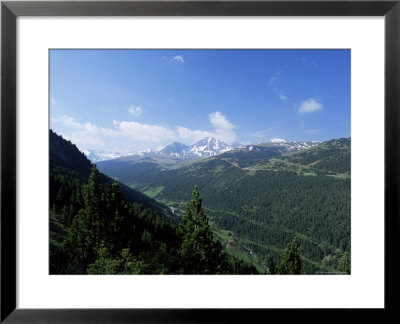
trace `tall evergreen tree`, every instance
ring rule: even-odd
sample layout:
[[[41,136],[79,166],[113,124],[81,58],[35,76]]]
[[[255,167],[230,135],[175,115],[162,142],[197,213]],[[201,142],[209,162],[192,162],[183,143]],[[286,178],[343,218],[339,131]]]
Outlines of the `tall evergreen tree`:
[[[109,188],[107,195],[107,213],[105,221],[106,225],[106,235],[105,239],[108,244],[111,251],[116,251],[122,248],[124,243],[128,241],[128,237],[125,236],[131,234],[126,223],[129,217],[129,205],[125,198],[119,189],[119,184],[116,179],[113,184]]]
[[[276,266],[274,261],[273,258],[269,258],[268,267],[268,273],[271,274],[276,274]]]
[[[343,254],[343,255],[341,259],[338,262],[338,271],[348,274],[352,273],[351,272],[351,264],[350,257],[347,251]]]
[[[223,251],[221,243],[214,237],[210,227],[208,217],[204,212],[202,206],[202,201],[197,186],[195,186],[193,192],[193,199],[188,203],[185,214],[182,221],[182,225],[183,239],[181,249],[181,255],[185,273],[210,274],[223,273],[227,267],[227,261],[226,256]]]
[[[79,259],[83,259],[90,262],[95,256],[95,250],[96,248],[104,238],[106,230],[106,225],[105,221],[106,217],[106,207],[104,193],[101,186],[99,172],[95,164],[92,168],[88,183],[83,189],[82,192],[84,206],[74,218],[70,231],[69,236],[65,243],[65,246],[68,251]]]
[[[290,244],[289,242],[286,249],[283,252],[281,260],[277,270],[278,274],[304,274],[304,270],[302,268],[302,262],[300,256],[300,249],[295,236]]]

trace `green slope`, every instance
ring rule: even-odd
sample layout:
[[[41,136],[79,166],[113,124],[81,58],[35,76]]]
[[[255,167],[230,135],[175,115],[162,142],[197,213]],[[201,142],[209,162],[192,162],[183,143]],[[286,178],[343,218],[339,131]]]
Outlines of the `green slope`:
[[[130,179],[128,184],[175,208],[175,215],[184,210],[184,202],[190,200],[190,192],[194,185],[198,186],[203,198],[204,206],[212,221],[214,230],[219,233],[225,230],[233,233],[237,245],[244,247],[249,256],[256,257],[258,264],[267,264],[270,257],[277,261],[289,241],[296,235],[300,244],[308,273],[335,271],[338,260],[346,250],[350,251],[350,173],[351,139],[340,139],[326,142],[309,149],[279,156],[274,152],[250,152],[240,151],[233,154],[227,153],[176,169],[153,170]]]

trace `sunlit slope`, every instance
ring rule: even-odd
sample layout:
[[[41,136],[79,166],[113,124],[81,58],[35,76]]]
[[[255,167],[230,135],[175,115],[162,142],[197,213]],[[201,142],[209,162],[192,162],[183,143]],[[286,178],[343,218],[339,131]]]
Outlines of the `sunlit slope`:
[[[225,230],[232,232],[235,242],[253,257],[257,257],[261,263],[267,263],[270,258],[277,260],[282,250],[295,234],[298,237],[306,264],[309,272],[328,272],[335,271],[338,259],[345,251],[350,249],[350,139],[340,139],[326,142],[306,150],[285,154],[274,152],[264,152],[236,150],[176,169],[157,169],[138,177],[128,184],[172,207],[177,215],[184,210],[185,203],[190,197],[190,192],[194,185],[198,185],[203,198],[204,206],[212,221],[215,231]]]

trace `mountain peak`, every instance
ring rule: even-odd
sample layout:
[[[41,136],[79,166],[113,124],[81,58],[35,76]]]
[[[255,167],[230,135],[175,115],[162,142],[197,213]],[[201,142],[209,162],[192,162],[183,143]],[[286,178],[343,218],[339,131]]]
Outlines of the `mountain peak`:
[[[203,158],[217,155],[225,152],[232,149],[225,143],[213,137],[207,137],[198,141],[192,145],[186,145],[178,142],[174,142],[163,149],[155,153],[164,156],[171,158],[181,160],[187,160],[199,158]]]
[[[212,137],[207,137],[197,142],[190,147],[190,151],[194,157],[195,158],[201,158],[213,156],[223,153],[232,149],[232,148],[222,141],[216,138]]]
[[[187,151],[189,147],[186,145],[175,141],[156,153],[159,154],[169,155],[170,156],[175,158],[179,158],[182,153],[183,152]]]

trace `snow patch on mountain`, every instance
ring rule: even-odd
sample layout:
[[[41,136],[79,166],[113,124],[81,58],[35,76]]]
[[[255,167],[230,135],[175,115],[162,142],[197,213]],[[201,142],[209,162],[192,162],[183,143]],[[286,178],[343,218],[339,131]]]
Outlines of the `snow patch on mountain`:
[[[87,150],[83,150],[83,153],[94,163],[107,160],[115,159],[121,157],[128,158],[129,156],[135,158],[147,157],[152,158],[158,157],[182,161],[202,158],[206,158],[218,155],[237,148],[252,151],[263,151],[270,150],[272,147],[282,153],[284,153],[306,149],[314,146],[320,144],[320,142],[314,141],[288,141],[284,139],[276,138],[272,138],[267,142],[255,144],[243,145],[233,145],[231,146],[218,139],[212,137],[208,137],[199,141],[192,145],[186,145],[178,142],[174,142],[160,150],[153,152],[149,150],[127,154],[123,154],[116,152],[110,152]]]
[[[82,150],[82,151],[91,162],[94,163],[102,161],[114,159],[122,156],[127,154],[123,154],[118,152],[107,152],[103,151],[87,150]]]
[[[225,143],[215,138],[208,137],[201,140],[192,145],[186,145],[181,143],[175,142],[167,146],[162,150],[154,153],[157,155],[176,159],[183,160],[188,160],[192,159],[209,157],[217,155],[223,153],[232,149],[232,148]]]

